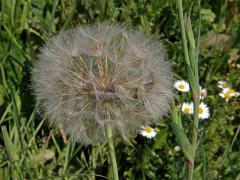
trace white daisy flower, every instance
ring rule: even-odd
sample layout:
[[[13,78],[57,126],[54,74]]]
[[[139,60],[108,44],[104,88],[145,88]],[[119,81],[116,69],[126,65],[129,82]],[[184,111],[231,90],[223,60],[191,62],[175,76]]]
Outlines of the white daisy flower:
[[[235,96],[236,97],[240,95],[240,93],[235,91],[234,89],[228,88],[224,88],[222,92],[218,94],[220,95],[220,96],[226,99],[226,101],[228,101],[233,97]]]
[[[182,111],[186,114],[193,114],[193,103],[191,102],[192,103],[188,103],[184,102],[182,106]]]
[[[200,99],[204,99],[207,95],[207,91],[204,87],[203,89],[200,85]]]
[[[202,102],[203,103],[200,103],[198,110],[198,114],[200,119],[206,119],[210,117],[209,109],[207,105]]]
[[[222,89],[227,88],[231,87],[230,86],[228,82],[224,81],[218,81],[218,87]]]
[[[150,139],[156,136],[156,133],[154,129],[148,126],[143,126],[141,132],[140,130],[141,135],[145,137]]]
[[[174,83],[174,86],[178,91],[183,92],[189,92],[190,89],[189,84],[188,82],[181,80],[177,81]]]

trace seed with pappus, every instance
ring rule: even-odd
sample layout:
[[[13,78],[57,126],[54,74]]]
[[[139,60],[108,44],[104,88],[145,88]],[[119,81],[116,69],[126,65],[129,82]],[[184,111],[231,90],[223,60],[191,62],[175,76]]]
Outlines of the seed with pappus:
[[[67,134],[71,136],[75,141],[87,144],[104,141],[106,139],[105,130],[107,125],[111,124],[115,136],[118,135],[124,139],[130,135],[137,133],[141,126],[158,122],[161,117],[167,113],[172,97],[172,80],[171,63],[168,61],[162,43],[152,37],[147,37],[144,35],[117,24],[111,25],[107,23],[98,23],[96,24],[88,25],[75,28],[62,32],[50,39],[40,50],[38,60],[34,66],[33,71],[33,88],[37,98],[40,102],[45,113],[48,117],[50,124],[58,127],[61,123]]]

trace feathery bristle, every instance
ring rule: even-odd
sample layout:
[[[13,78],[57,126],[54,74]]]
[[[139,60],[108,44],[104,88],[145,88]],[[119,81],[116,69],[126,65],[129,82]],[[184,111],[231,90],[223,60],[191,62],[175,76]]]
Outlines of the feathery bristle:
[[[163,45],[158,41],[128,29],[120,25],[110,25],[106,23],[100,23],[76,28],[58,34],[48,41],[45,46],[41,48],[38,61],[35,65],[33,70],[34,80],[33,87],[36,95],[42,105],[50,123],[56,126],[62,124],[68,134],[76,141],[86,144],[104,141],[106,124],[110,123],[114,129],[115,135],[118,134],[124,137],[134,133],[143,125],[155,123],[169,110],[169,106],[172,96],[172,80],[171,63],[167,61]]]

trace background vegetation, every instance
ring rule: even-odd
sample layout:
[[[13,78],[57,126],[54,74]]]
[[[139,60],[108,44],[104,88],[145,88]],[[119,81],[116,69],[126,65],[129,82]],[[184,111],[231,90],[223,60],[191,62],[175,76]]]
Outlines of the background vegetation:
[[[121,22],[147,34],[153,34],[162,38],[169,55],[174,64],[174,71],[179,79],[187,79],[183,61],[179,22],[177,13],[176,2],[172,0],[126,0],[120,1],[112,0],[0,0],[0,7],[0,132],[0,179],[46,179],[50,178],[59,179],[94,179],[95,174],[97,179],[101,179],[108,175],[108,156],[105,144],[98,144],[94,146],[84,146],[71,142],[61,129],[50,129],[45,122],[31,93],[31,66],[37,59],[38,48],[42,46],[47,39],[61,30],[78,25],[99,21]],[[239,97],[227,102],[218,95],[221,91],[217,86],[218,80],[225,80],[231,84],[233,88],[240,91],[240,50],[240,20],[239,11],[240,3],[236,0],[220,0],[203,1],[200,8],[189,0],[184,0],[183,5],[187,12],[192,5],[191,18],[194,31],[197,36],[200,10],[202,18],[201,25],[201,41],[199,62],[200,84],[209,91],[205,101],[209,106],[211,114],[210,119],[200,121],[200,131],[199,136],[201,140],[196,158],[196,168],[194,173],[195,179],[240,179],[240,108]],[[119,167],[119,174],[122,179],[183,179],[185,175],[185,160],[182,152],[176,150],[177,142],[170,125],[170,116],[165,118],[156,126],[157,136],[150,140],[140,135],[131,140],[135,147],[128,146],[122,143],[118,143],[116,148]],[[183,116],[182,120],[186,131],[190,128],[187,117]],[[179,106],[184,98],[180,93],[176,98],[176,102]]]

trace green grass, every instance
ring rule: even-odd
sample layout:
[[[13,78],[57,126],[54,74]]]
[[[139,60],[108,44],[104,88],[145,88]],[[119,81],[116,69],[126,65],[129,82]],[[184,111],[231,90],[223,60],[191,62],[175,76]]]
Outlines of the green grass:
[[[31,66],[37,59],[38,50],[48,38],[60,31],[77,25],[100,21],[121,22],[147,34],[153,34],[157,36],[161,36],[170,58],[174,64],[173,68],[177,79],[188,79],[178,15],[177,4],[174,0],[167,1],[161,0],[137,0],[133,1],[101,0],[84,0],[80,1],[68,0],[0,0],[0,7],[0,140],[0,179],[6,180],[13,179],[103,179],[111,176],[106,144],[97,144],[93,146],[83,146],[68,139],[62,130],[49,128],[31,93]],[[198,59],[199,83],[209,91],[205,101],[210,108],[211,115],[209,119],[199,121],[198,141],[195,158],[194,179],[240,179],[240,110],[239,97],[231,99],[228,103],[218,95],[221,91],[217,86],[218,80],[227,80],[239,93],[240,77],[240,45],[239,41],[240,17],[238,12],[240,5],[238,1],[203,1],[200,8],[198,3],[191,5],[191,0],[187,0],[183,2],[183,11],[187,14],[192,6],[190,15],[193,32],[196,41],[199,33],[199,11],[201,14],[200,47]],[[174,148],[178,143],[171,125],[171,114],[162,120],[156,127],[157,135],[153,140],[146,139],[140,135],[130,140],[133,146],[117,143],[115,147],[120,178],[125,179],[183,179],[187,173],[187,165],[182,151],[175,151]],[[181,117],[183,129],[189,139],[192,135],[192,123],[188,116],[181,114],[179,109],[183,101],[191,101],[191,93],[184,95],[176,92],[175,102],[177,115]]]

